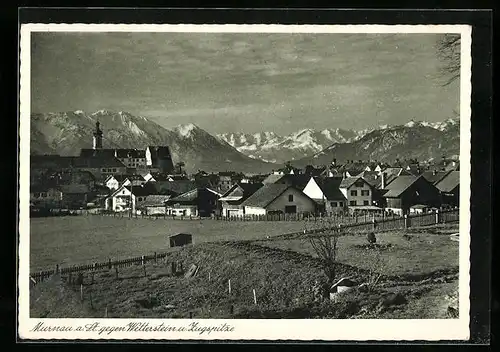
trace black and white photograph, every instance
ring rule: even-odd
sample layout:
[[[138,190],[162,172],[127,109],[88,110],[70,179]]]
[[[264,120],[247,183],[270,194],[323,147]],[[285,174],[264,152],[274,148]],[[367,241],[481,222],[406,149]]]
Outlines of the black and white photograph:
[[[466,339],[469,325],[470,69],[470,27],[461,25],[425,26],[245,26],[187,25],[183,26],[35,24],[21,27],[20,208],[19,317],[25,336],[58,338],[267,339],[314,339],[385,338],[396,329],[405,330],[398,336],[439,339],[439,333],[450,339]]]

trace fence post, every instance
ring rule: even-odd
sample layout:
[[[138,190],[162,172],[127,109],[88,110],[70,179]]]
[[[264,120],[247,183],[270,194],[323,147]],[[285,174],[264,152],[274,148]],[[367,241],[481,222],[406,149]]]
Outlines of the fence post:
[[[408,229],[409,225],[409,219],[407,214],[404,214],[404,228],[407,229]]]
[[[157,254],[158,253],[154,252],[154,262],[157,263]]]
[[[108,269],[112,269],[111,258],[109,258],[108,261]]]
[[[60,273],[59,272],[59,264],[56,264],[55,273],[56,274]]]
[[[435,223],[438,224],[440,223],[440,218],[439,209],[436,209],[435,214]]]

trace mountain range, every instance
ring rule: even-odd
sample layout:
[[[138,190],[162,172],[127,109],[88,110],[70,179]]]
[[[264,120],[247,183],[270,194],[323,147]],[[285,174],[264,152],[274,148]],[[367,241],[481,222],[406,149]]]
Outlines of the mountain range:
[[[418,121],[412,121],[400,126],[380,126],[376,128],[359,131],[338,129],[326,129],[319,131],[312,129],[304,129],[286,136],[280,136],[272,131],[252,134],[238,133],[213,135],[193,124],[180,125],[171,130],[165,128],[145,117],[133,115],[127,112],[118,112],[103,110],[88,114],[82,111],[50,113],[35,113],[31,115],[31,154],[40,154],[78,155],[81,148],[91,148],[95,122],[99,121],[103,130],[103,148],[145,148],[149,145],[168,145],[171,150],[174,162],[183,161],[188,172],[205,171],[238,171],[250,173],[263,173],[281,167],[286,160],[297,166],[314,165],[323,165],[331,162],[334,158],[340,161],[351,160],[369,160],[392,161],[396,159],[415,158],[422,160],[459,155],[459,118],[451,118],[441,122],[433,123]]]
[[[96,121],[99,121],[103,132],[103,148],[137,148],[144,149],[150,145],[169,145],[174,163],[181,161],[185,163],[186,172],[195,172],[201,170],[208,171],[269,172],[279,166],[249,157],[239,152],[228,144],[213,136],[204,130],[193,124],[187,124],[178,126],[171,131],[142,116],[135,116],[126,112],[117,112],[102,110],[89,114],[79,111],[36,114],[31,114],[31,154],[42,154],[79,155],[81,148],[92,148],[92,139]]]
[[[326,129],[319,131],[312,129],[304,129],[285,136],[281,136],[273,132],[265,132],[252,134],[242,133],[232,133],[218,134],[217,137],[226,142],[242,153],[251,157],[271,162],[284,163],[287,161],[298,160],[320,153],[324,150],[328,150],[335,145],[346,144],[346,149],[356,145],[355,142],[359,141],[367,135],[377,131],[385,131],[392,134],[402,127],[418,129],[422,127],[428,127],[425,133],[436,135],[435,130],[445,133],[454,127],[458,126],[458,118],[451,118],[444,121],[438,122],[411,121],[402,126],[396,126],[382,125],[377,128],[360,130],[337,129]],[[384,154],[376,152],[374,154]]]

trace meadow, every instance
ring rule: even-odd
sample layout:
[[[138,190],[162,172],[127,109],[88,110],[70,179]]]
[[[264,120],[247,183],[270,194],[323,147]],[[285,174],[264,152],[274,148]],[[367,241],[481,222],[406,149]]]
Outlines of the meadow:
[[[225,222],[213,220],[177,220],[107,217],[109,216],[70,216],[62,217],[34,218],[30,220],[30,270],[35,271],[49,269],[53,269],[55,265],[66,266],[120,258],[124,258],[163,252],[169,249],[169,236],[180,232],[193,234],[194,243],[201,243],[217,241],[246,240],[271,237],[285,233],[300,231],[304,229],[304,224],[296,221],[284,222]]]

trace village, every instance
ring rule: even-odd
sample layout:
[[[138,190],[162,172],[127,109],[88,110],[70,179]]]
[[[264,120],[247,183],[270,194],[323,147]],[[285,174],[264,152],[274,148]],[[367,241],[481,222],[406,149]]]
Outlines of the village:
[[[226,170],[216,173],[200,170],[193,174],[186,174],[182,160],[174,163],[168,146],[149,146],[144,149],[106,149],[102,147],[103,133],[97,121],[94,133],[92,149],[82,149],[79,156],[31,155],[30,203],[31,217],[63,214],[118,214],[132,217],[143,216],[159,216],[177,218],[198,218],[260,220],[298,220],[309,217],[363,214],[403,216],[459,207],[459,162],[444,157],[431,163],[414,160],[398,160],[391,164],[372,160],[347,160],[340,162],[334,158],[329,165],[317,166],[309,165],[302,169],[294,167],[290,162],[269,174],[247,174]]]

